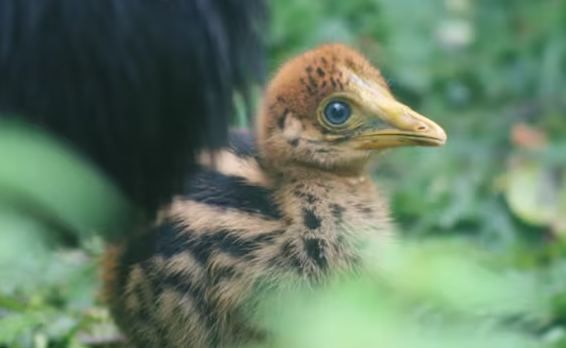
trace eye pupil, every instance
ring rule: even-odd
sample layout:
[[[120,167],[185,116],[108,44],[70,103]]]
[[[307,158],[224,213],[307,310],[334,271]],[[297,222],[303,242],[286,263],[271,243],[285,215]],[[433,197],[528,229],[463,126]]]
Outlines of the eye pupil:
[[[345,123],[351,116],[351,112],[349,107],[346,103],[342,102],[330,102],[325,108],[324,113],[327,120],[331,123],[336,125]]]

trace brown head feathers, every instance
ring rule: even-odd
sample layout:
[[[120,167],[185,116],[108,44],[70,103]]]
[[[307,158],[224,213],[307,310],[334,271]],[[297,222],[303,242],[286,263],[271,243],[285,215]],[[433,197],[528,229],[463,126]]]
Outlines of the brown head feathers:
[[[446,136],[439,126],[396,100],[378,69],[357,51],[343,44],[327,44],[306,52],[284,64],[271,81],[264,97],[263,106],[258,117],[258,144],[264,156],[291,164],[295,163],[335,172],[360,174],[371,155],[379,150],[394,146],[438,146],[444,143]]]

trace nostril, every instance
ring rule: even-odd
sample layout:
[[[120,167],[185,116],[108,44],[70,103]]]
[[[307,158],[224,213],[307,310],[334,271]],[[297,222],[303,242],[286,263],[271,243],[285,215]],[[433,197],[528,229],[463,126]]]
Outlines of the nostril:
[[[423,131],[427,130],[427,127],[424,125],[422,125],[418,127],[417,130],[419,131]]]

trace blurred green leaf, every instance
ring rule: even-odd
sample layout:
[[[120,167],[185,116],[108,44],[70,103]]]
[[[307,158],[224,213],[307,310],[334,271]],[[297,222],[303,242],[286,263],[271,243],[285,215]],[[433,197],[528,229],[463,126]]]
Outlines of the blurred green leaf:
[[[0,342],[9,343],[13,342],[24,333],[29,333],[30,329],[34,328],[42,324],[42,320],[35,316],[20,314],[16,315],[11,315],[0,319]]]
[[[50,217],[53,222],[60,221],[64,226],[84,235],[96,230],[100,233],[108,233],[109,228],[114,233],[121,233],[125,228],[125,220],[131,216],[130,207],[124,197],[92,166],[88,164],[68,148],[66,148],[53,138],[30,126],[13,121],[3,121],[0,130],[0,198],[4,205],[9,204],[27,208],[42,217]]]
[[[558,170],[550,166],[545,165],[543,161],[526,157],[516,157],[513,162],[507,173],[506,197],[512,211],[525,221],[531,224],[553,228],[560,232],[566,230],[566,206],[565,202],[566,192],[566,169]]]
[[[464,249],[465,244],[438,242],[424,245],[406,244],[393,252],[378,256],[380,261],[377,278],[372,273],[331,283],[322,289],[304,289],[287,293],[277,293],[264,309],[261,322],[276,333],[278,338],[276,347],[307,347],[311,348],[352,347],[385,347],[406,348],[439,347],[537,347],[541,344],[533,337],[516,327],[505,325],[507,318],[518,315],[535,320],[541,319],[540,308],[547,308],[545,300],[540,298],[541,292],[530,279],[506,275],[498,271],[480,266],[486,255]]]

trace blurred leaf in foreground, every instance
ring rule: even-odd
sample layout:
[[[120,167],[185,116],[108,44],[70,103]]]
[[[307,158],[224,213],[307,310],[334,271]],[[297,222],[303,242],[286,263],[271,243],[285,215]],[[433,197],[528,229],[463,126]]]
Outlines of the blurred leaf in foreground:
[[[114,186],[92,166],[65,144],[34,127],[15,121],[5,121],[11,119],[7,117],[0,124],[0,183],[0,201],[3,205],[19,209],[58,226],[88,236],[94,231],[105,234],[111,230],[113,234],[125,231],[124,223],[130,215],[128,202]]]
[[[514,144],[521,151],[510,158],[510,162],[506,176],[506,182],[504,186],[505,193],[510,209],[521,219],[527,223],[536,226],[548,227],[555,235],[563,235],[566,231],[566,169],[563,152],[561,160],[557,161],[552,159],[553,152],[560,152],[556,145],[548,141],[546,134],[541,129],[519,124],[513,127],[511,137]]]
[[[375,277],[369,273],[344,281],[335,280],[328,289],[310,291],[305,289],[290,293],[276,293],[263,308],[262,313],[273,313],[259,317],[268,329],[276,332],[277,342],[276,347],[317,348],[426,348],[488,348],[508,348],[538,347],[539,343],[534,337],[508,323],[511,317],[526,320],[537,320],[547,306],[536,286],[528,279],[508,275],[491,267],[479,266],[484,263],[479,255],[465,251],[456,243],[428,243],[422,246],[400,243],[394,252],[380,255],[379,273],[384,276]]]

